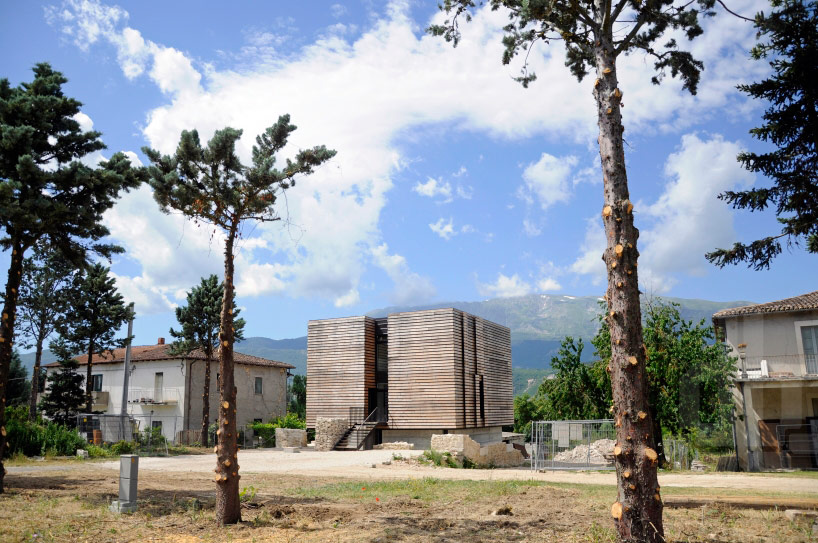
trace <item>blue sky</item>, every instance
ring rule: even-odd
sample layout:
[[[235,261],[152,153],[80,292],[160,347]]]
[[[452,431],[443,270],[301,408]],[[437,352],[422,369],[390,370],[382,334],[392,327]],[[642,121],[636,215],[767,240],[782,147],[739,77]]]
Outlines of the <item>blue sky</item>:
[[[81,122],[102,132],[109,149],[87,160],[95,161],[122,149],[143,162],[142,145],[172,153],[182,129],[198,128],[204,140],[226,125],[244,129],[241,152],[246,159],[255,136],[285,112],[299,128],[285,153],[323,143],[339,152],[336,158],[288,192],[282,223],[246,228],[237,261],[238,301],[248,322],[246,334],[281,338],[305,335],[307,319],[359,314],[386,305],[489,298],[538,292],[597,296],[604,292],[602,197],[591,81],[577,82],[567,70],[559,43],[535,49],[529,60],[540,78],[527,91],[511,80],[522,64],[500,65],[502,14],[480,11],[464,31],[462,44],[456,49],[422,31],[438,15],[435,1],[253,2],[4,1],[0,7],[0,75],[15,84],[30,80],[33,64],[46,60],[70,79],[65,92],[83,102]],[[816,261],[796,248],[778,258],[770,271],[756,272],[743,267],[718,270],[702,256],[712,248],[777,232],[774,215],[733,212],[715,197],[721,191],[766,182],[741,169],[734,157],[741,149],[762,149],[747,131],[758,124],[764,106],[739,94],[734,85],[763,77],[768,67],[747,58],[755,37],[751,25],[721,13],[705,23],[705,34],[687,47],[706,63],[698,96],[691,97],[669,76],[659,88],[650,84],[651,62],[640,54],[620,59],[630,188],[640,234],[640,284],[650,293],[702,299],[770,301],[815,290]],[[105,217],[113,239],[127,250],[111,266],[121,291],[137,304],[136,344],[149,344],[175,323],[172,310],[201,276],[222,271],[220,234],[159,212],[147,186],[125,196]],[[764,7],[763,1],[738,0],[730,8],[749,16]]]

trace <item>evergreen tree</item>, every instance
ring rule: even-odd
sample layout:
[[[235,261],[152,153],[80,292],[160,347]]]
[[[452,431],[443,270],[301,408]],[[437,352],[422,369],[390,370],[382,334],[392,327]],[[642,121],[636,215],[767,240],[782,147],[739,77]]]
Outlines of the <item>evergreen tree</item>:
[[[20,330],[27,338],[26,347],[35,347],[35,363],[32,376],[41,376],[41,363],[44,343],[54,331],[58,319],[64,310],[65,302],[63,290],[70,282],[74,267],[42,241],[35,245],[32,257],[24,259],[23,268],[23,280],[20,286],[19,297],[20,319]],[[29,420],[34,421],[36,417],[36,401],[38,390],[36,380],[31,380],[36,385],[31,387],[29,402]]]
[[[662,505],[657,477],[657,458],[650,414],[637,273],[637,238],[628,186],[623,143],[622,104],[623,92],[618,83],[617,60],[620,56],[640,52],[655,59],[653,83],[659,83],[667,72],[682,79],[684,88],[692,93],[696,92],[703,64],[678,46],[676,39],[666,35],[677,31],[690,40],[703,33],[698,17],[713,15],[714,0],[443,0],[439,8],[450,17],[442,24],[430,27],[428,31],[456,44],[460,41],[459,21],[470,21],[473,9],[484,4],[507,11],[510,23],[504,27],[502,63],[507,64],[521,51],[528,51],[538,42],[560,41],[566,49],[566,64],[574,76],[581,80],[592,70],[596,74],[593,91],[596,104],[599,132],[598,143],[602,168],[604,200],[602,215],[608,245],[603,255],[608,275],[608,322],[611,333],[613,397],[617,431],[616,464],[619,496],[611,509],[620,540],[663,542]],[[524,66],[518,81],[526,87],[537,77]]]
[[[278,122],[256,138],[250,167],[243,165],[236,154],[236,144],[243,131],[231,128],[216,131],[206,147],[201,146],[197,130],[183,132],[175,155],[163,156],[153,149],[142,148],[152,163],[149,170],[155,198],[163,211],[178,210],[188,217],[210,224],[222,231],[225,237],[224,258],[224,290],[220,321],[219,340],[221,344],[219,360],[220,383],[220,424],[217,433],[217,466],[216,470],[217,496],[216,514],[219,524],[233,524],[241,520],[240,512],[237,453],[236,400],[233,357],[234,331],[233,312],[234,288],[234,247],[243,225],[249,222],[279,220],[275,205],[278,195],[295,184],[295,175],[310,175],[315,168],[330,159],[336,152],[321,146],[298,152],[294,162],[288,158],[283,169],[275,168],[276,156],[286,145],[289,136],[296,128],[290,121],[289,115],[282,115]]]
[[[769,59],[774,74],[761,81],[737,87],[751,97],[766,101],[770,105],[763,116],[765,124],[749,131],[755,138],[774,145],[776,149],[761,153],[743,152],[737,157],[747,170],[760,173],[772,181],[772,186],[758,186],[745,191],[727,191],[718,196],[734,208],[758,211],[775,206],[777,219],[783,226],[780,234],[768,236],[747,244],[736,242],[731,249],[718,249],[706,255],[707,259],[720,267],[745,262],[755,270],[768,269],[772,261],[782,250],[782,238],[786,238],[788,245],[804,243],[808,253],[818,253],[818,60],[818,3],[814,0],[772,0],[773,11],[767,16],[760,12],[755,21],[758,37],[767,40],[758,43],[751,53],[755,60]]]
[[[9,372],[8,387],[6,393],[6,403],[8,407],[26,404],[28,400],[30,391],[32,387],[27,377],[27,371],[21,360],[19,353],[15,350],[13,353]]]
[[[83,375],[78,371],[79,365],[75,359],[71,358],[69,353],[62,353],[67,356],[61,357],[59,370],[50,374],[47,378],[47,389],[40,402],[39,408],[49,419],[69,427],[75,427],[77,414],[85,402],[85,394],[83,390]]]
[[[220,313],[223,303],[224,285],[219,282],[217,275],[211,275],[207,278],[202,278],[200,285],[191,289],[187,296],[187,307],[176,307],[176,317],[182,328],[180,332],[170,328],[171,336],[178,339],[171,347],[171,354],[187,354],[197,349],[201,350],[205,356],[205,378],[204,382],[201,439],[201,445],[208,448],[210,403],[211,362],[214,354],[219,348]],[[240,311],[233,301],[233,316],[234,340],[243,340],[244,319],[235,319]]]
[[[307,376],[295,374],[293,377],[292,383],[290,387],[290,404],[288,408],[288,412],[295,413],[300,419],[304,419],[306,415],[306,390]]]
[[[45,238],[70,261],[78,265],[85,261],[88,251],[108,256],[122,249],[99,241],[110,233],[102,223],[102,214],[113,205],[120,192],[138,186],[142,170],[132,170],[128,158],[122,153],[117,153],[94,169],[83,164],[78,160],[88,154],[104,148],[98,131],[83,132],[75,118],[82,104],[63,95],[62,86],[68,80],[44,62],[34,67],[34,81],[12,88],[6,78],[0,79],[0,231],[0,249],[11,252],[0,324],[0,397],[5,397],[17,314],[18,296],[26,251]],[[5,451],[5,432],[0,432],[0,494],[3,490],[4,471],[1,460]],[[0,400],[0,428],[4,427],[5,403]]]
[[[97,262],[85,272],[74,276],[70,286],[64,290],[64,301],[66,309],[56,326],[59,333],[58,348],[64,352],[81,353],[86,357],[85,411],[89,414],[92,410],[92,378],[93,356],[125,346],[127,338],[115,338],[120,328],[133,317],[131,308],[125,304],[122,296],[117,290],[114,278],[109,276],[110,269]]]

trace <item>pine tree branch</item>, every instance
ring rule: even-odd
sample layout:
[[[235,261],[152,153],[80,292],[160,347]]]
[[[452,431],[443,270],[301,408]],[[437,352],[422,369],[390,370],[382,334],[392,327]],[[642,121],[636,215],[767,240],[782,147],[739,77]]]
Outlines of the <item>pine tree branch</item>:
[[[750,22],[755,23],[755,19],[751,19],[743,16],[729,9],[722,0],[717,0],[717,1],[725,10],[726,11],[732,15],[740,19]]]

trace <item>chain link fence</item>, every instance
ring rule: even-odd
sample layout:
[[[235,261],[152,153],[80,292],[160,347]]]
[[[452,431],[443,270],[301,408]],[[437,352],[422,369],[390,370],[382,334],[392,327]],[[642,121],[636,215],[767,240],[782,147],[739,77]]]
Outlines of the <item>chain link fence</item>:
[[[614,420],[549,421],[532,422],[532,453],[531,466],[532,470],[613,469],[613,452],[616,436]]]

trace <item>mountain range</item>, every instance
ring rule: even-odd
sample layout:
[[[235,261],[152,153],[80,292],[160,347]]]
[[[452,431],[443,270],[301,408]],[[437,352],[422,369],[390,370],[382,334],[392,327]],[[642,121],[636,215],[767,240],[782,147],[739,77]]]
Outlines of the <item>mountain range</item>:
[[[551,358],[556,355],[562,340],[566,335],[584,339],[588,345],[583,353],[583,359],[589,361],[593,359],[593,349],[589,342],[598,329],[597,315],[600,311],[599,304],[602,298],[591,296],[579,297],[560,295],[531,294],[517,297],[492,299],[476,302],[445,302],[415,306],[393,306],[370,311],[367,315],[375,318],[384,317],[391,313],[428,309],[453,307],[509,327],[512,335],[512,368],[536,370],[532,372],[515,372],[515,393],[531,388],[549,371]],[[277,340],[265,337],[250,337],[236,344],[236,350],[248,354],[289,363],[295,365],[294,374],[306,374],[307,338],[303,337]],[[663,300],[679,304],[682,318],[697,322],[703,319],[708,325],[713,314],[722,309],[747,305],[753,303],[745,301],[716,302],[706,300],[675,298],[668,297]],[[30,374],[34,362],[34,352],[20,355]],[[43,360],[44,364],[55,360],[54,355],[46,350]]]

